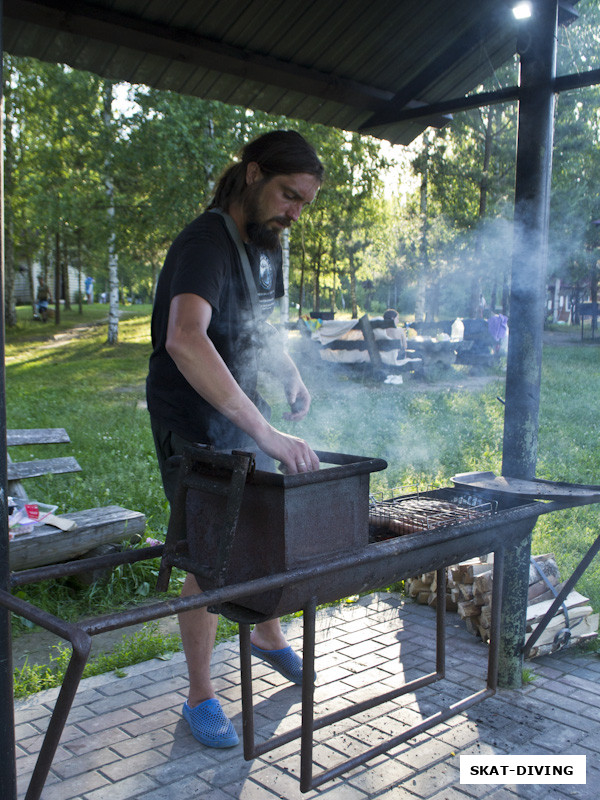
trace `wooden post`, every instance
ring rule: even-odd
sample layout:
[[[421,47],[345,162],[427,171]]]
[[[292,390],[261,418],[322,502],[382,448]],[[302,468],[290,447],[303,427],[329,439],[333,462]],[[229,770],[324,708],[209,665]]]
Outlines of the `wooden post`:
[[[371,325],[368,315],[364,314],[359,320],[359,324],[362,331],[369,355],[372,369],[375,374],[383,370],[383,367],[381,357]]]
[[[16,800],[17,794],[14,715],[11,620],[10,612],[3,607],[0,611],[0,785],[4,800]],[[5,397],[4,282],[4,192],[3,158],[0,156],[0,360],[0,450],[0,527],[0,589],[9,591],[9,542],[7,488],[6,404]],[[2,43],[2,22],[3,2],[0,0],[0,47]],[[0,60],[0,101],[3,88],[2,64]]]
[[[552,156],[554,99],[552,84],[555,74],[557,23],[557,0],[538,0],[532,3],[532,16],[525,24],[520,38],[521,76],[515,193],[514,240],[510,303],[510,334],[508,352],[502,474],[528,480],[535,476],[537,453],[543,324],[544,320],[549,204]],[[521,543],[506,554],[499,663],[499,685],[516,689],[521,686],[523,661],[522,646],[524,641],[532,525],[524,526]]]

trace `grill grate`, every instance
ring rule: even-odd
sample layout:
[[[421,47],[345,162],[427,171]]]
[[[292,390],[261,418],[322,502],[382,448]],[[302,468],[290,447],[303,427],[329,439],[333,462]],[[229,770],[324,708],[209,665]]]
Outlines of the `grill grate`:
[[[413,533],[427,531],[468,521],[490,515],[496,511],[496,504],[479,502],[473,503],[473,498],[454,497],[453,502],[437,499],[429,495],[415,495],[395,497],[387,500],[372,501],[369,510],[369,540],[375,542]]]

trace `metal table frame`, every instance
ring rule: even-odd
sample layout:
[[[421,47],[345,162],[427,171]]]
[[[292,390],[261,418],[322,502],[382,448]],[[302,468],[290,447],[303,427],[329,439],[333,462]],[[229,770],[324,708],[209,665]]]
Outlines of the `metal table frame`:
[[[251,760],[299,738],[301,742],[300,761],[300,792],[308,792],[448,719],[459,714],[494,694],[497,687],[502,575],[504,563],[504,548],[499,548],[494,552],[492,612],[486,687],[441,710],[386,741],[315,776],[313,772],[313,748],[314,732],[436,682],[445,678],[446,595],[446,566],[437,570],[436,607],[436,667],[435,671],[374,697],[317,718],[314,713],[314,691],[316,612],[316,602],[314,598],[303,610],[303,655],[302,720],[300,726],[259,744],[255,744],[250,636],[250,626],[243,623],[239,624],[244,755],[245,760]]]

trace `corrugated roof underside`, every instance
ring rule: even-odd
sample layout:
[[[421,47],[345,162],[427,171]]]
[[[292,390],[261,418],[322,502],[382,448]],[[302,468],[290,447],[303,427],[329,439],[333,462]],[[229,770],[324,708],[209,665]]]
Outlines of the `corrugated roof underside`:
[[[506,6],[502,0],[409,0],[391,3],[386,0],[306,0],[294,3],[281,0],[171,0],[107,0],[96,0],[80,5],[102,10],[108,20],[112,11],[132,20],[135,27],[114,42],[104,29],[90,25],[90,34],[41,26],[34,17],[21,21],[12,16],[9,2],[4,23],[5,50],[87,70],[116,81],[138,83],[352,130],[356,130],[399,95],[404,101],[432,102],[459,97],[472,90],[514,53],[514,36],[509,24],[503,25]],[[425,128],[423,120],[400,123],[388,122],[372,130],[377,136],[407,143]],[[151,47],[146,53],[139,47],[135,25],[154,24],[170,47]],[[190,50],[179,46],[180,37],[189,34],[200,47],[207,41],[218,49],[214,56],[194,58]],[[258,70],[255,57],[268,59],[270,65],[282,65],[268,75]],[[233,73],[225,56],[217,51],[223,45],[239,57]],[[313,75],[323,81],[331,80],[331,87],[314,92]],[[341,89],[340,81],[352,89],[349,94]]]

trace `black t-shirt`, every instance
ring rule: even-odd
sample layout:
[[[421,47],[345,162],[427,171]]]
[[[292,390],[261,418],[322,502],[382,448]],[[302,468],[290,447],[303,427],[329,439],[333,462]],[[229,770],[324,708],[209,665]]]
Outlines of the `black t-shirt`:
[[[152,319],[152,338],[153,352],[150,358],[147,382],[147,397],[149,413],[157,420],[188,441],[212,444],[220,449],[247,448],[251,441],[249,437],[201,398],[185,379],[165,349],[170,302],[177,294],[190,293],[199,295],[213,306],[208,335],[239,385],[252,401],[266,414],[269,408],[257,392],[258,355],[265,335],[266,318],[272,311],[275,299],[283,295],[283,284],[281,250],[265,252],[250,245],[246,247],[259,298],[259,311],[253,309],[237,248],[226,229],[225,222],[220,215],[207,212],[198,217],[181,232],[170,248],[158,280]]]

